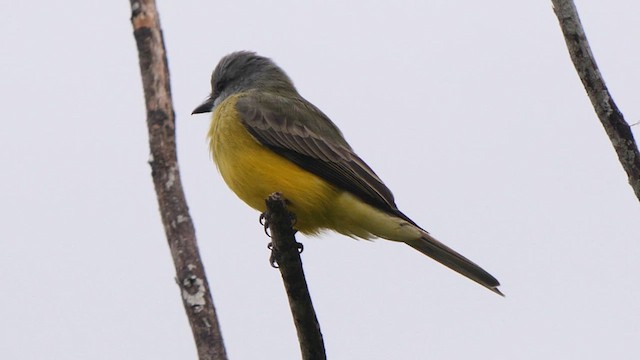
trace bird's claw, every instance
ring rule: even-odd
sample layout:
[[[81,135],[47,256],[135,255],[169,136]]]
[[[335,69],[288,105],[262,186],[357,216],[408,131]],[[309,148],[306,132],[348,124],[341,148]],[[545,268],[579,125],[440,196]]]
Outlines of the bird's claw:
[[[268,243],[267,247],[271,252],[269,259],[270,265],[274,268],[279,268],[278,261],[278,255],[279,251],[275,246],[273,242],[269,242],[271,243]],[[304,250],[304,246],[301,242],[296,242],[295,245],[298,252],[300,255]]]
[[[259,223],[263,226],[265,234],[269,237],[271,237],[271,236],[268,230],[270,225],[269,219],[268,218],[265,211],[265,213],[261,213],[259,219]]]
[[[278,261],[278,255],[279,251],[276,247],[273,241],[268,243],[267,247],[271,252],[269,259],[270,265],[274,268],[279,268]],[[267,212],[265,212],[260,214],[259,219],[260,224],[263,226],[266,235],[271,238],[269,230],[271,224]],[[289,213],[291,221],[291,225],[293,229],[293,234],[297,233],[297,229],[293,228],[297,221],[295,214]],[[296,248],[298,253],[302,253],[304,249],[303,243],[296,242]]]
[[[274,245],[273,242],[269,242],[271,243],[268,243],[267,247],[271,252],[269,259],[270,265],[274,268],[279,268],[277,261],[277,250],[276,250]]]
[[[271,237],[271,235],[269,232],[270,222],[269,220],[266,212],[260,214],[259,219],[259,223],[263,226],[265,234],[269,237]],[[291,225],[295,235],[298,231],[298,230],[294,228],[295,224],[297,223],[297,219],[294,213],[289,213],[289,214],[291,221]]]

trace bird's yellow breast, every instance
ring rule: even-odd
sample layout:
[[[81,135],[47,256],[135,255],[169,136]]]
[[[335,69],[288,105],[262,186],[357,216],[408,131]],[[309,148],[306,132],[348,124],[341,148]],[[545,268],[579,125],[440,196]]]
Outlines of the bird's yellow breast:
[[[333,186],[317,176],[303,169],[262,145],[252,137],[240,122],[235,105],[240,94],[229,97],[215,108],[208,136],[213,159],[226,183],[237,196],[250,206],[259,211],[265,212],[265,197],[274,192],[281,192],[290,203],[289,207],[296,215],[296,229],[306,233],[315,233],[321,228],[330,227],[332,214],[330,210],[340,192]]]
[[[213,158],[225,182],[237,196],[250,206],[261,212],[265,211],[265,200],[272,192],[281,192],[289,202],[288,207],[296,216],[295,228],[303,233],[315,234],[324,229],[330,229],[352,237],[369,238],[377,236],[392,240],[403,241],[420,237],[420,231],[403,220],[385,213],[367,204],[348,192],[337,188],[321,178],[305,170],[264,146],[252,137],[241,122],[235,107],[237,99],[243,94],[237,94],[228,98],[215,108],[209,132],[210,147]]]

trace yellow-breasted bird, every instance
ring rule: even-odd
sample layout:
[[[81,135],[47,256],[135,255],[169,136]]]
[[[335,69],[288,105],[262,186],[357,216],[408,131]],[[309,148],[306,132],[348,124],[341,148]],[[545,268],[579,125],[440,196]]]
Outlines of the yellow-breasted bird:
[[[403,242],[457,272],[501,295],[498,280],[474,263],[437,240],[398,209],[391,192],[377,175],[351,148],[336,125],[323,113],[299,94],[288,76],[271,60],[251,52],[241,51],[232,53],[222,58],[211,76],[211,94],[192,114],[213,112],[211,126],[208,134],[213,158],[225,182],[238,197],[258,211],[265,212],[265,200],[270,193],[279,192],[288,200],[289,210],[296,215],[295,229],[306,234],[315,234],[324,229],[330,229],[349,236],[367,239],[376,237]]]

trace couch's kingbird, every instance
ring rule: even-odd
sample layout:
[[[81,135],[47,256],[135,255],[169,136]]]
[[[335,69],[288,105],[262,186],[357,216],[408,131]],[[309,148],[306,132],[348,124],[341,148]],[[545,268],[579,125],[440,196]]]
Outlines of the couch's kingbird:
[[[437,240],[398,209],[391,192],[377,175],[353,150],[337,127],[326,115],[300,95],[285,72],[271,60],[251,52],[240,51],[230,54],[221,59],[211,77],[211,94],[192,114],[213,112],[211,125],[208,135],[213,159],[225,182],[237,196],[250,206],[262,212],[266,210],[265,200],[270,193],[279,192],[289,201],[289,208],[296,216],[295,229],[306,234],[315,234],[324,229],[330,229],[351,237],[368,239],[376,237],[403,242],[457,272],[501,295],[498,280],[474,263]]]

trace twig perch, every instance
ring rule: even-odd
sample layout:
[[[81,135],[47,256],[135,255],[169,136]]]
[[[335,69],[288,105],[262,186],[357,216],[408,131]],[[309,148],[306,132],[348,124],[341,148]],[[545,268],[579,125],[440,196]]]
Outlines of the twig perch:
[[[593,105],[594,109],[611,141],[621,163],[628,177],[628,181],[640,201],[640,154],[630,128],[612,98],[599,71],[580,21],[575,5],[572,0],[552,0],[555,13],[559,21],[573,63]]]
[[[166,53],[157,11],[154,0],[131,0],[132,22],[138,52],[145,99],[151,156],[149,162],[165,231],[175,265],[177,281],[180,287],[184,307],[190,323],[200,360],[226,360],[227,358],[211,294],[197,246],[195,230],[189,214],[183,190],[177,161],[175,141],[175,117],[172,102]]]
[[[308,360],[325,360],[326,356],[322,335],[308,289],[299,252],[299,246],[294,237],[295,232],[292,227],[293,217],[286,208],[285,199],[278,193],[273,193],[266,200],[266,209],[265,217],[270,230],[272,242],[271,246],[284,283],[297,332],[303,359]]]

